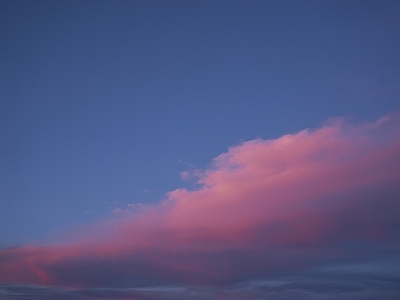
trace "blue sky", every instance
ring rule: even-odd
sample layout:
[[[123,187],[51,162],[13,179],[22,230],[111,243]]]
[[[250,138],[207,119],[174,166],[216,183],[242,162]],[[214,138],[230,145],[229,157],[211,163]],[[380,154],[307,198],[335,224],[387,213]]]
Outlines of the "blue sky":
[[[198,181],[181,179],[180,172],[208,168],[215,157],[246,141],[257,139],[276,139],[286,134],[294,134],[306,128],[320,128],[329,118],[343,116],[355,122],[373,122],[385,115],[398,111],[400,107],[400,5],[397,1],[22,1],[0,1],[0,248],[29,244],[39,245],[62,240],[83,226],[127,216],[117,213],[132,204],[156,205],[168,197],[167,193],[178,188],[199,189]]]

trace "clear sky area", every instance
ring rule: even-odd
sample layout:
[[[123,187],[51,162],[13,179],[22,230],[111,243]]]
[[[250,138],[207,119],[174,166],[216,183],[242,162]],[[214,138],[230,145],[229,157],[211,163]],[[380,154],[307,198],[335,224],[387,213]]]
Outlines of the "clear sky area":
[[[119,300],[176,299],[400,299],[400,1],[44,1],[0,0],[0,299],[14,300],[63,299],[115,299]]]

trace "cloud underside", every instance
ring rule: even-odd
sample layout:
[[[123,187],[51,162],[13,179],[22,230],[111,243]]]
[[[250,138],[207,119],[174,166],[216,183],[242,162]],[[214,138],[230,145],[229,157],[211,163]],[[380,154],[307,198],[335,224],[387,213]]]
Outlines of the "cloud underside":
[[[270,278],[269,280],[240,283],[221,288],[209,286],[191,286],[185,285],[140,287],[132,288],[98,288],[64,289],[56,287],[44,287],[20,285],[0,285],[0,299],[7,299],[41,300],[54,299],[74,300],[76,299],[89,300],[106,299],[123,300],[192,300],[215,299],[229,300],[284,299],[305,299],[309,300],[330,299],[350,300],[375,299],[398,299],[400,292],[399,284],[400,278],[398,273],[383,272],[382,277],[378,279],[374,273],[367,274],[355,273],[347,270],[338,272],[315,272],[300,276]],[[382,264],[395,263],[392,269],[400,267],[399,261],[389,260]]]
[[[60,287],[74,288],[82,299],[97,296],[82,293],[97,292],[101,287],[122,295],[113,298],[140,299],[170,299],[159,291],[138,290],[139,286],[157,286],[172,285],[190,287],[167,292],[175,299],[189,291],[195,300],[207,298],[201,293],[214,293],[223,288],[225,292],[218,296],[222,299],[240,298],[257,299],[258,295],[275,293],[278,287],[264,286],[250,290],[255,295],[239,296],[250,291],[237,288],[233,291],[225,287],[262,278],[269,278],[302,272],[327,265],[370,260],[399,255],[400,208],[400,115],[392,114],[372,123],[352,124],[343,119],[333,119],[317,130],[305,130],[295,134],[286,135],[274,140],[253,140],[230,148],[227,152],[216,157],[207,169],[185,173],[185,178],[196,180],[199,187],[194,190],[178,189],[171,192],[159,204],[145,207],[118,220],[105,221],[81,230],[86,233],[86,240],[64,245],[49,245],[41,247],[25,246],[0,251],[0,282],[8,283],[0,292],[5,294],[20,289],[32,289],[30,294],[43,291],[36,286],[53,286],[44,290],[56,293],[66,292],[65,299],[69,299],[71,290],[59,290]],[[347,284],[331,279],[329,283],[321,282],[308,285],[303,281],[293,281],[288,285],[278,285],[284,290],[282,297],[293,290],[304,291],[310,297],[310,286],[324,290],[334,289],[359,289],[361,299],[365,290],[362,284]],[[399,290],[384,289],[389,300],[393,292],[398,296]]]

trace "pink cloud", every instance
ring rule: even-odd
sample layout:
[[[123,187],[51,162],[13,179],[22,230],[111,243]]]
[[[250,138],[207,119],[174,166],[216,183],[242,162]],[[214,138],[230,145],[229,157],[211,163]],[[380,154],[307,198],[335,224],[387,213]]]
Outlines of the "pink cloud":
[[[316,264],[327,259],[337,259],[387,251],[393,243],[399,242],[400,204],[400,115],[392,114],[373,123],[351,124],[342,119],[331,120],[320,129],[303,131],[273,140],[253,140],[233,147],[213,160],[208,169],[185,173],[185,178],[196,176],[201,187],[196,190],[177,189],[167,194],[166,199],[154,206],[145,207],[140,204],[140,210],[123,218],[92,225],[86,232],[102,232],[98,237],[68,245],[17,248],[0,251],[0,281],[48,285],[77,286],[116,285],[137,280],[219,284],[242,278],[258,276],[281,270],[290,270]],[[371,246],[365,249],[365,243]]]

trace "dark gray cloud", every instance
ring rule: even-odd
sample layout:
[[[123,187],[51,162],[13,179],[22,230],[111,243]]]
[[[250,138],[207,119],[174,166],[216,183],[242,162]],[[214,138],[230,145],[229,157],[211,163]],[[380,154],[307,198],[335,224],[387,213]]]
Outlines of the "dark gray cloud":
[[[252,300],[273,299],[279,300],[287,299],[314,300],[325,299],[329,300],[366,299],[400,299],[400,256],[394,256],[389,259],[385,260],[334,265],[307,271],[300,274],[288,274],[277,277],[260,278],[244,282],[238,282],[223,287],[181,286],[144,286],[133,288],[111,288],[69,289],[20,285],[0,285],[0,300],[45,300],[49,299],[86,300],[112,299],[119,300],[174,300],[227,299],[225,300],[246,299]]]

